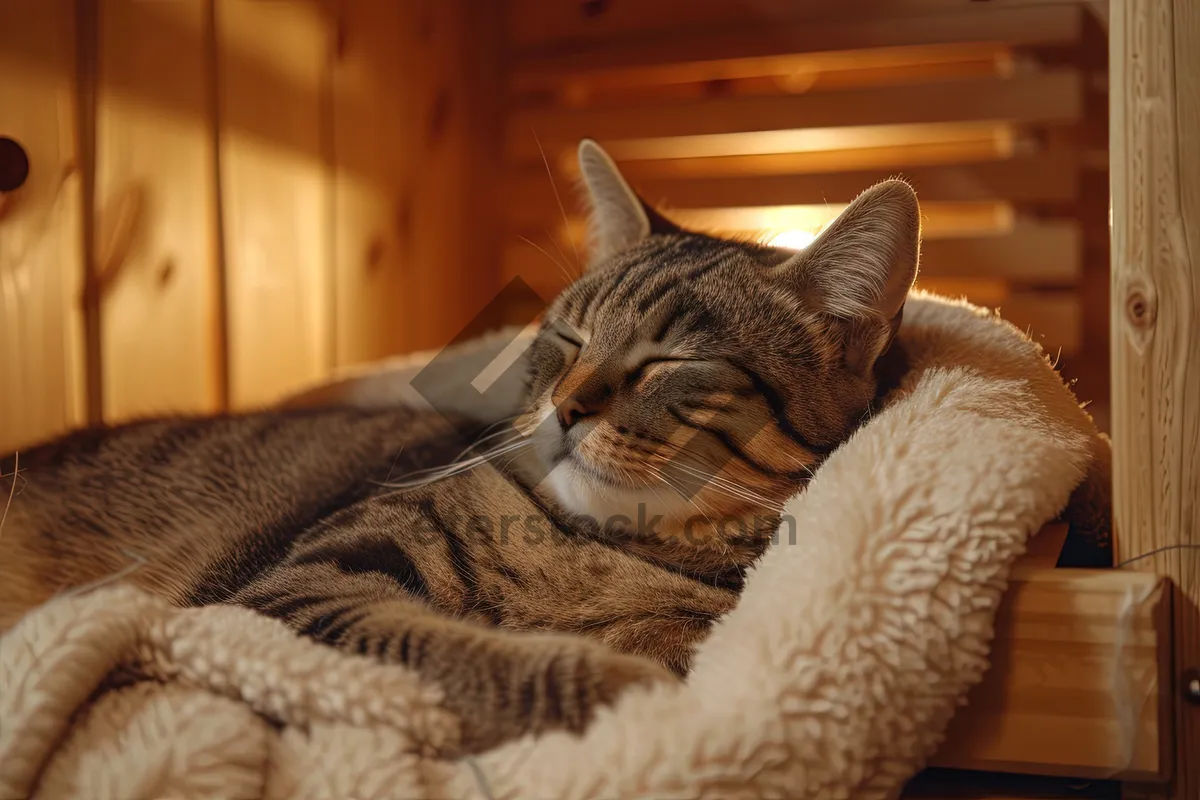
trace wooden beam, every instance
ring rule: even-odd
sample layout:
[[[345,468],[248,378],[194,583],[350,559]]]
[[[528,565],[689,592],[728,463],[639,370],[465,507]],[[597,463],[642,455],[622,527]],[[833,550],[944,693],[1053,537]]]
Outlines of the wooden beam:
[[[1176,584],[1173,695],[1177,743],[1172,787],[1146,791],[1140,795],[1188,800],[1200,797],[1200,699],[1184,700],[1191,681],[1200,678],[1200,449],[1200,232],[1200,55],[1200,7],[1192,0],[1124,0],[1110,5],[1110,158],[1112,197],[1112,408],[1116,561],[1170,576]]]
[[[595,15],[584,14],[578,3],[512,0],[506,4],[505,40],[531,67],[595,69],[624,65],[666,63],[697,59],[725,59],[777,53],[945,43],[1002,41],[1020,45],[1050,45],[1072,40],[1079,35],[1080,10],[1067,4],[1022,8],[1029,3],[965,9],[963,2],[903,3],[892,0],[857,5],[862,12],[849,19],[841,6],[783,0],[744,2],[725,0],[693,0],[682,19],[675,0],[640,0],[636,3],[609,3]]]
[[[736,157],[775,157],[782,159],[799,156],[831,155],[831,151],[859,151],[888,148],[894,150],[916,146],[949,145],[956,147],[978,144],[988,138],[1000,152],[995,157],[1010,156],[1020,137],[1012,123],[993,121],[960,122],[918,124],[870,125],[760,131],[712,135],[612,140],[606,143],[610,155],[620,163],[657,162],[672,160],[680,164],[697,161]],[[559,165],[567,175],[573,170],[564,166],[576,156],[573,143],[571,149],[559,151]],[[952,163],[949,152],[945,152],[940,163]]]
[[[981,78],[802,95],[722,98],[631,106],[572,109],[529,109],[512,113],[506,127],[506,153],[511,160],[537,162],[543,149],[553,156],[576,145],[581,137],[611,140],[722,135],[788,130],[971,122],[1066,123],[1077,121],[1082,115],[1083,87],[1080,74],[1071,68],[1005,78]]]
[[[951,43],[922,46],[883,47],[816,52],[782,50],[771,54],[732,58],[715,58],[698,50],[677,60],[612,64],[605,66],[587,65],[587,56],[576,54],[519,62],[509,78],[510,92],[517,97],[532,97],[558,92],[574,95],[600,90],[633,89],[642,86],[660,87],[711,81],[738,81],[766,77],[783,79],[783,85],[810,85],[821,75],[843,75],[834,83],[857,82],[854,73],[871,73],[864,80],[886,80],[885,71],[896,71],[910,76],[943,77],[956,71],[975,69],[984,74],[1000,74],[1011,69],[1012,59],[1009,45],[994,41],[975,43]],[[661,58],[661,53],[654,49],[655,59]]]
[[[823,55],[820,61],[806,57],[776,57],[733,62],[714,62],[654,70],[654,75],[644,75],[638,70],[592,75],[568,81],[549,82],[514,87],[507,96],[510,107],[550,107],[560,104],[567,107],[673,102],[706,98],[718,94],[723,97],[788,95],[857,89],[884,86],[1012,75],[1015,60],[1007,48],[997,45],[975,45],[975,54],[960,52],[957,61],[949,54],[911,53],[897,54],[890,51],[849,51]],[[834,66],[839,59],[847,62],[841,67]],[[863,63],[854,65],[855,57]]]
[[[1160,750],[1169,740],[1169,717],[1162,703],[1169,691],[1170,599],[1167,582],[1154,575],[1130,571],[1057,569],[1017,566],[997,619],[991,669],[968,697],[968,704],[951,722],[945,742],[931,762],[935,766],[1090,778],[1155,779],[1161,775]]]
[[[835,173],[765,174],[643,179],[627,176],[636,191],[648,202],[672,208],[706,208],[726,206],[763,206],[847,203],[872,184],[897,175],[911,181],[922,203],[935,202],[991,201],[1069,203],[1076,199],[1079,186],[1079,172],[1075,157],[1068,151],[969,164],[916,167],[905,169],[874,169]],[[514,170],[508,182],[507,211],[510,223],[519,227],[531,222],[539,223],[559,215],[559,206],[544,170]]]
[[[721,155],[702,157],[672,157],[657,159],[621,160],[620,167],[626,178],[636,183],[643,180],[730,177],[746,177],[758,175],[789,175],[869,170],[893,171],[928,166],[958,165],[1011,158],[1014,154],[1033,152],[1024,140],[1018,139],[1011,127],[1003,125],[975,125],[952,140],[919,141],[871,146],[740,155]],[[565,176],[577,175],[577,165],[571,153],[557,165]],[[543,167],[541,180],[546,180]]]

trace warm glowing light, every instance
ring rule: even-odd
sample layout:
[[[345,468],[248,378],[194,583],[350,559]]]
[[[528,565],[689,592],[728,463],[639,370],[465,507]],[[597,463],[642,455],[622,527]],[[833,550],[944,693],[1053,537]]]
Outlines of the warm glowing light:
[[[795,229],[782,232],[769,240],[768,244],[772,246],[800,250],[805,248],[813,242],[816,238],[816,234],[806,230]]]

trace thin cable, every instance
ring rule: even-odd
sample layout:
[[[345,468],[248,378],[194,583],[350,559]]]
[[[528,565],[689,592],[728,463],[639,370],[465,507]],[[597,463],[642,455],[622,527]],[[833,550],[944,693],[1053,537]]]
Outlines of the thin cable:
[[[1200,544],[1194,543],[1176,543],[1178,544],[1167,545],[1130,558],[1118,563],[1117,568],[1122,568],[1137,561],[1168,551],[1186,549],[1200,549]]]

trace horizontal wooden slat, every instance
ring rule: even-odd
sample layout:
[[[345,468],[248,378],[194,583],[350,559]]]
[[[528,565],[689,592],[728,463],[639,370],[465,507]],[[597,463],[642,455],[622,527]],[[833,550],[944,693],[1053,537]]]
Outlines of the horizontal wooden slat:
[[[519,63],[510,76],[509,87],[514,96],[523,97],[557,92],[570,93],[665,86],[713,81],[735,81],[766,77],[782,78],[787,83],[806,85],[821,75],[836,76],[831,83],[840,84],[885,80],[888,72],[900,72],[908,79],[919,77],[929,78],[963,69],[981,70],[973,74],[1004,74],[1012,69],[1012,57],[1009,45],[990,41],[979,43],[953,43],[914,47],[893,47],[815,52],[811,53],[785,50],[770,55],[728,59],[714,59],[710,53],[695,61],[686,57],[662,61],[660,49],[654,49],[655,63],[635,62],[629,65],[585,66],[588,59],[577,55]],[[855,73],[871,73],[856,79]]]
[[[606,142],[611,140],[724,135],[787,130],[987,121],[1033,123],[1068,123],[1082,116],[1082,85],[1080,73],[1070,68],[1007,78],[976,78],[914,85],[789,96],[739,97],[606,108],[527,110],[511,113],[506,128],[506,153],[511,160],[532,161],[541,159],[541,147],[553,155],[576,145],[580,138],[591,137]]]
[[[889,0],[848,3],[817,3],[792,0],[692,0],[681,15],[677,0],[639,0],[633,3],[611,2],[599,4],[600,14],[584,14],[583,3],[536,0],[510,0],[506,5],[505,39],[511,49],[545,56],[524,62],[544,69],[577,67],[586,69],[698,59],[737,58],[775,53],[979,41],[999,41],[1022,45],[1056,44],[1079,37],[1081,9],[1071,3],[1032,8],[1027,1],[1015,7],[1001,0],[984,7],[964,1],[919,4]]]
[[[662,199],[674,207],[701,207],[723,205],[773,205],[848,202],[872,184],[890,177],[901,176],[911,183],[922,201],[970,201],[999,200],[1017,202],[1070,202],[1076,198],[1078,189],[1078,167],[1070,153],[1055,153],[1005,160],[962,165],[949,165],[893,170],[866,170],[841,173],[654,180],[638,181],[634,188],[647,200]]]
[[[610,155],[620,163],[672,160],[680,162],[717,157],[811,154],[836,150],[860,150],[868,148],[892,148],[915,145],[976,143],[985,138],[990,138],[997,143],[1017,142],[1018,134],[1012,122],[948,122],[914,124],[842,126],[844,127],[772,130],[709,135],[611,140],[605,143]],[[560,153],[560,165],[568,163],[576,155],[573,143],[571,148]]]
[[[806,57],[778,57],[743,61],[680,65],[675,69],[660,68],[647,75],[638,70],[607,73],[568,80],[532,82],[511,87],[509,102],[511,108],[557,106],[571,107],[640,103],[672,102],[719,96],[790,95],[985,77],[1013,75],[1015,59],[1008,49],[999,45],[975,46],[980,52],[966,60],[938,60],[930,56],[921,61],[915,53],[908,62],[894,56],[894,64],[886,64],[878,51],[857,51],[832,54],[841,57],[861,54],[864,65],[815,69]]]
[[[1002,159],[1036,152],[1036,145],[1024,138],[1018,137],[1009,125],[975,125],[953,140],[919,141],[868,146],[802,151],[697,157],[671,157],[656,159],[622,160],[620,166],[623,174],[636,184],[643,180],[728,177],[748,177],[760,175],[792,175],[870,170],[897,171],[925,166],[959,165]],[[578,169],[572,153],[561,159],[558,167],[565,175],[574,175]]]
[[[716,208],[682,208],[666,207],[666,213],[676,223],[689,230],[768,240],[783,232],[799,230],[815,233],[824,228],[845,209],[846,203],[829,203],[792,206],[763,206]],[[922,206],[923,233],[926,239],[998,234],[1013,225],[1013,210],[1008,204],[995,202],[946,203],[930,202]]]
[[[689,230],[737,236],[770,242],[779,235],[801,231],[813,236],[843,211],[846,203],[810,205],[688,209],[668,208],[666,213],[675,223]],[[948,238],[995,236],[1012,231],[1014,224],[1014,213],[1010,204],[995,202],[944,203],[931,202],[922,205],[922,233],[926,241]],[[510,231],[514,239],[525,238],[550,249],[583,250],[587,245],[587,225],[583,215],[574,215],[564,218],[556,207],[553,215],[511,226]],[[1053,243],[1053,238],[1043,236],[1041,240]]]
[[[1161,748],[1167,747],[1169,719],[1161,704],[1169,694],[1170,604],[1166,581],[1155,575],[1116,570],[1017,568],[997,618],[991,668],[951,724],[945,742],[932,762],[937,766],[1093,778],[1117,777],[1126,780],[1154,780],[1162,776]]]
[[[1074,201],[1078,193],[1078,166],[1072,153],[1051,153],[998,161],[897,169],[876,169],[833,173],[639,179],[627,175],[635,190],[648,202],[674,208],[703,208],[723,206],[761,206],[847,203],[872,184],[889,177],[900,176],[911,182],[922,202],[1000,201],[1062,203]],[[507,184],[509,223],[520,227],[560,215],[558,204],[545,172],[527,169],[514,171]]]
[[[1031,283],[1064,283],[1076,280],[1082,275],[1082,237],[1078,223],[1073,221],[1020,222],[1008,234],[967,238],[932,239],[922,243],[921,274],[927,277],[995,277]]]

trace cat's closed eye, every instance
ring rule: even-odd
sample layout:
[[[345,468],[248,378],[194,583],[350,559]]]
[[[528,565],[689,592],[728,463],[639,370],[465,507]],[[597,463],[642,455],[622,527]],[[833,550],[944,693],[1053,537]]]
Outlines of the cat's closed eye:
[[[699,359],[682,357],[660,356],[644,359],[627,373],[626,378],[627,385],[634,386],[652,375],[660,369],[670,365],[699,361]]]
[[[552,331],[555,337],[561,341],[579,350],[580,350],[584,347],[584,343],[573,336],[566,333],[557,327],[553,327]]]

